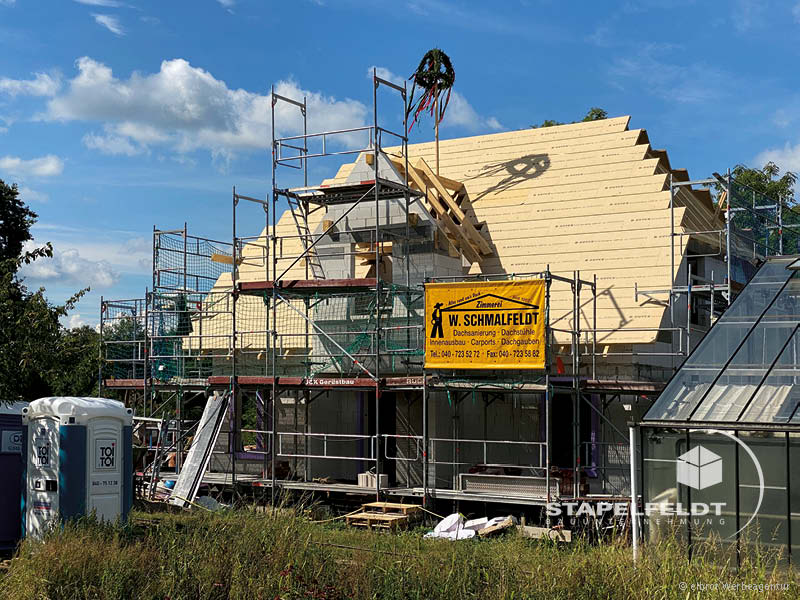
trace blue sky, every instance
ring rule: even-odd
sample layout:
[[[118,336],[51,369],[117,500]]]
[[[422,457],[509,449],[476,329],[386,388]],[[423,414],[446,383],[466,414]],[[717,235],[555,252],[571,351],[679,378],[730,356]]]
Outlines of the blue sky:
[[[57,255],[25,271],[29,287],[46,286],[50,299],[60,301],[87,284],[93,288],[69,320],[69,325],[98,322],[99,298],[139,298],[150,281],[150,248],[153,225],[169,230],[187,223],[191,234],[229,239],[231,186],[250,196],[265,197],[270,186],[268,92],[273,83],[286,95],[309,96],[312,130],[364,125],[371,117],[371,88],[366,74],[375,66],[387,77],[407,78],[426,50],[439,45],[451,56],[457,74],[454,98],[442,129],[442,138],[523,128],[546,119],[577,120],[593,105],[606,109],[611,116],[632,115],[631,127],[647,129],[654,147],[668,149],[672,164],[700,177],[739,163],[758,165],[771,158],[785,169],[800,171],[800,85],[795,74],[800,45],[800,2],[654,0],[604,3],[510,0],[501,3],[446,0],[291,0],[161,0],[0,0],[0,179],[18,183],[24,198],[39,215],[36,242],[52,241]],[[280,134],[297,134],[299,121],[286,113],[281,120]],[[244,234],[257,235],[264,218],[254,213]],[[412,141],[431,139],[429,121],[413,132]],[[317,169],[313,180],[331,174]],[[388,109],[387,123],[400,114]]]

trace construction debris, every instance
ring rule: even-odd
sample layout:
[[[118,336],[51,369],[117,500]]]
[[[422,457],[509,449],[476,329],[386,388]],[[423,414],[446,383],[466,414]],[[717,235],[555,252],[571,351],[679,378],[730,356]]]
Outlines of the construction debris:
[[[462,514],[455,513],[446,517],[436,525],[433,531],[427,533],[424,537],[429,538],[439,538],[455,540],[468,539],[477,536],[484,537],[489,536],[511,528],[518,523],[514,516],[503,516],[490,519],[485,517],[471,520],[465,520]]]
[[[548,539],[560,542],[572,542],[571,532],[570,530],[562,529],[551,529],[540,527],[520,525],[517,528],[521,536],[532,539]]]

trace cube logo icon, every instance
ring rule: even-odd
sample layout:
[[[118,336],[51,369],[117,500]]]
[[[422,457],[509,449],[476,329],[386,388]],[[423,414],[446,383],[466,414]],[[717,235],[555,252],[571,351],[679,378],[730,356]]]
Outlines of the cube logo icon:
[[[711,451],[702,446],[697,446],[677,458],[677,481],[694,489],[701,490],[722,482],[722,458]]]

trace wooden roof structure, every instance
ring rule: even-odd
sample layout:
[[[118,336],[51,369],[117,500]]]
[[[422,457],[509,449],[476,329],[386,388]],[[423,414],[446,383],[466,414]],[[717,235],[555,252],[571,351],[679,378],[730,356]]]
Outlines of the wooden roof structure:
[[[465,274],[508,274],[540,271],[548,267],[555,273],[570,277],[576,269],[586,281],[598,276],[597,328],[615,330],[598,336],[599,349],[606,345],[650,344],[656,340],[656,328],[665,326],[666,294],[663,303],[640,297],[636,302],[633,289],[669,289],[672,275],[670,252],[671,223],[669,175],[680,181],[688,181],[686,170],[672,170],[666,151],[652,149],[645,129],[628,129],[630,116],[602,120],[452,139],[440,141],[440,180],[448,182],[447,190],[437,190],[431,178],[435,163],[434,142],[409,145],[410,184],[434,190],[427,207],[435,213],[446,191],[459,206],[445,206],[446,217],[462,221],[461,242],[447,235],[464,255]],[[723,215],[716,209],[708,192],[681,188],[676,192],[675,232],[706,231],[723,227]],[[263,246],[267,246],[267,229],[257,243],[245,247],[237,278],[242,282],[264,280]],[[551,321],[571,320],[572,296],[567,286],[552,286]],[[288,261],[303,252],[299,239],[288,237],[280,243],[279,260]],[[277,236],[297,234],[291,214],[287,210],[277,222]],[[343,184],[356,162],[342,165],[335,176],[321,185]],[[591,327],[591,296],[587,290],[582,297],[583,328]],[[689,235],[676,237],[676,266],[685,255]],[[404,163],[398,148],[384,150],[397,169]],[[222,275],[213,292],[230,291],[230,274]],[[303,279],[305,268],[302,260],[285,277]],[[317,211],[308,218],[312,230],[322,220],[324,211]]]
[[[548,265],[553,272],[571,277],[573,270],[580,270],[582,280],[598,275],[598,328],[617,330],[598,337],[605,344],[653,343],[658,332],[630,330],[663,326],[665,305],[645,298],[634,300],[634,289],[669,289],[672,279],[670,249],[670,174],[679,181],[688,181],[686,170],[672,170],[666,151],[652,149],[645,129],[628,129],[630,116],[440,141],[440,176],[463,184],[468,201],[467,219],[480,225],[480,234],[491,247],[491,254],[471,263],[465,274],[523,273],[544,270]],[[724,217],[717,211],[708,192],[681,188],[676,197],[675,232],[706,231],[722,227]],[[554,286],[551,301],[551,320],[570,317],[572,298],[570,291]],[[435,166],[434,142],[408,145],[410,165],[422,160]],[[676,266],[684,255],[689,236],[676,237]],[[355,163],[343,165],[334,178],[323,183],[333,184],[345,179]],[[585,294],[583,328],[590,327],[591,310]]]

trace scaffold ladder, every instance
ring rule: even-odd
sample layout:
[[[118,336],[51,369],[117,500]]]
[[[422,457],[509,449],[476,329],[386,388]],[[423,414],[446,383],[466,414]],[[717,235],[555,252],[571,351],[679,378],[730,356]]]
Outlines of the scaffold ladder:
[[[298,232],[299,237],[303,246],[305,259],[311,273],[314,279],[320,279],[324,278],[324,272],[316,251],[311,248],[312,243],[311,240],[312,233],[308,224],[307,212],[301,202],[290,194],[287,197],[289,207]]]
[[[164,447],[167,435],[169,424],[168,419],[161,419],[157,441],[156,452],[152,466],[149,491],[149,497],[151,500],[154,498],[156,486],[160,476],[160,471],[164,457]]]

